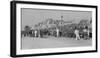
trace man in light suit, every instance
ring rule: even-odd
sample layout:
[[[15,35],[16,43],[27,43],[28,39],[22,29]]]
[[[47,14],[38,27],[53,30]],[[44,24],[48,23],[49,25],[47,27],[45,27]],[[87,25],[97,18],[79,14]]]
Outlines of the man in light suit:
[[[80,40],[79,31],[75,26],[75,30],[74,33],[76,36],[76,40]]]

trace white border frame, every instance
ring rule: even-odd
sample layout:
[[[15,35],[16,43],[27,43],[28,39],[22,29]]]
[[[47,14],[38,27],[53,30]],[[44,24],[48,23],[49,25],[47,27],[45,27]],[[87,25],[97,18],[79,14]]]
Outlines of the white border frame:
[[[29,4],[16,4],[16,23],[17,21],[16,28],[17,28],[16,31],[17,31],[16,34],[16,55],[21,55],[30,54],[34,54],[47,53],[62,52],[66,52],[64,51],[68,52],[83,51],[96,50],[95,45],[96,45],[95,41],[96,43],[96,34],[95,36],[96,31],[95,30],[97,29],[93,28],[97,25],[95,25],[96,23],[96,9],[94,8],[88,8],[78,7],[64,6],[58,6],[44,5]],[[50,48],[46,49],[48,48],[44,49],[37,49],[23,50],[19,49],[21,48],[21,37],[20,39],[21,35],[21,31],[20,33],[21,29],[20,25],[21,27],[21,21],[20,23],[21,19],[21,8],[30,8],[45,9],[51,9],[66,10],[73,10],[88,11],[92,11],[92,27],[93,25],[92,30],[93,34],[91,35],[93,36],[92,39],[92,46],[88,47],[77,47],[71,48],[73,47],[61,48]]]

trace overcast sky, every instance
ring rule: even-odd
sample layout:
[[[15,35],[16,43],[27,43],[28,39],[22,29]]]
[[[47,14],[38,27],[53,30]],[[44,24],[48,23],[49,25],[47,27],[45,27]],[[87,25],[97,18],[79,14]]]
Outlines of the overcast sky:
[[[44,21],[49,18],[51,18],[55,20],[60,20],[61,18],[61,16],[63,16],[63,20],[67,21],[72,20],[75,22],[79,22],[80,20],[85,19],[90,20],[92,16],[92,12],[90,11],[78,11],[64,10],[51,10],[41,9],[43,10],[39,9],[30,9],[22,8],[21,11],[22,27],[22,29],[23,29],[25,25],[33,26],[39,22]]]

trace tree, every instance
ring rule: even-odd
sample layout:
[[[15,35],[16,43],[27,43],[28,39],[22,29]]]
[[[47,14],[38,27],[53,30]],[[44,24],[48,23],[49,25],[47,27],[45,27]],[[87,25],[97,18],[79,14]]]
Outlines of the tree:
[[[81,27],[88,26],[89,25],[89,21],[87,20],[82,20],[79,22],[79,26],[83,26]]]
[[[24,29],[26,32],[30,31],[31,27],[29,26],[25,26]]]

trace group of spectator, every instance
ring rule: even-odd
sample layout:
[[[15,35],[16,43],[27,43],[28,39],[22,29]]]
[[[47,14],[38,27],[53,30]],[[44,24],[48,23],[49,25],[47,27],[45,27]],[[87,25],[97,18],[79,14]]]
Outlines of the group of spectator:
[[[25,26],[24,31],[21,31],[21,36],[23,37],[27,37],[25,36],[30,37],[39,37],[50,36],[59,37],[63,37],[76,38],[76,40],[84,39],[88,39],[92,38],[92,32],[90,30],[91,29],[92,31],[92,29],[91,27],[89,30],[89,26],[87,25],[92,23],[93,22],[89,23],[88,22],[88,20],[82,20],[77,24],[73,23],[65,25],[54,24],[54,22],[53,24],[54,20],[49,19],[51,20],[47,20],[46,23],[42,23],[37,25],[36,26],[40,27],[41,25],[41,27],[44,26],[46,27],[44,28],[34,28],[36,29],[29,27],[31,26]],[[49,25],[55,25],[55,26],[54,28],[53,26],[48,28],[45,26],[48,26]],[[65,22],[60,21],[63,23]],[[57,20],[56,24],[58,22]],[[47,23],[49,24],[46,24]]]
[[[42,29],[40,30],[36,29],[34,30],[32,29],[28,31],[22,31],[21,33],[23,38],[23,35],[25,37],[29,36],[30,37],[41,37],[48,36],[61,37],[66,37],[62,35],[65,33],[61,32],[61,30],[57,29],[56,29],[53,31],[52,32],[48,29]],[[89,30],[87,26],[85,26],[85,28],[80,31],[80,29],[76,27],[74,28],[74,32],[73,33],[69,33],[70,36],[73,37],[72,35],[74,35],[74,38],[76,38],[76,40],[85,39],[90,39],[92,35],[92,34]],[[64,32],[66,32],[65,30]],[[67,35],[66,33],[65,35]]]

